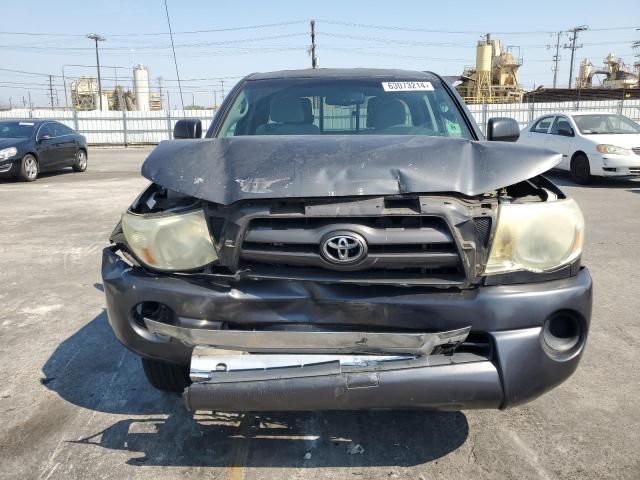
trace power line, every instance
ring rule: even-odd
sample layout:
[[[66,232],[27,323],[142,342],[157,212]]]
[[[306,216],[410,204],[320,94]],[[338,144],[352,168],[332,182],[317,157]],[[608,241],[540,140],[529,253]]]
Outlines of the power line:
[[[181,103],[184,112],[184,101],[182,92],[182,88],[180,80],[179,70],[176,56],[171,25],[169,13],[167,4],[167,0],[164,0],[165,11],[168,24],[169,32],[170,36],[174,62],[180,95]]]
[[[259,29],[292,25],[306,23],[306,20],[297,20],[293,21],[287,21],[263,24],[211,29],[186,31],[172,32],[173,35],[180,35],[224,32],[235,31]],[[28,32],[18,31],[0,31],[0,35],[38,36],[65,37],[83,37],[86,36],[82,34],[60,33]],[[166,32],[138,32],[136,33],[111,33],[105,34],[111,37],[128,37],[151,36],[165,36],[170,34]]]
[[[4,71],[8,72],[19,73],[29,75],[33,75],[49,77],[50,75],[48,74],[35,72],[31,72],[20,70],[8,69],[4,68],[0,68],[0,71]],[[54,77],[57,75],[53,75]]]
[[[452,34],[481,35],[486,31],[470,30],[449,30],[429,29],[417,27],[405,27],[385,25],[366,24],[334,20],[325,19],[317,21],[320,23],[345,26],[357,28],[385,30],[430,33]],[[545,34],[552,34],[556,32],[541,30],[534,30],[532,31],[494,31],[493,33],[499,35],[522,35]],[[639,26],[634,26],[604,27],[589,30],[596,31],[634,30]]]
[[[281,34],[277,35],[256,37],[218,41],[175,44],[173,48],[196,48],[212,46],[232,46],[236,44],[261,42],[267,40],[306,36],[307,32],[296,32],[298,33]],[[72,47],[17,45],[6,45],[0,45],[1,48],[5,48],[27,50],[43,50],[47,51],[52,50],[70,52],[81,52],[91,50],[93,48],[85,47]],[[133,46],[126,46],[106,47],[101,50],[108,51],[125,51],[129,52],[131,49],[138,50],[165,50],[171,48],[171,45],[137,45]]]

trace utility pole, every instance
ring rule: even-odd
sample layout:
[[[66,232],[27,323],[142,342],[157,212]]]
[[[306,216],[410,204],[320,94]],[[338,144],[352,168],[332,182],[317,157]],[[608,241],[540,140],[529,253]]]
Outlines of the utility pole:
[[[310,20],[310,24],[311,46],[309,51],[311,56],[311,61],[312,67],[313,69],[317,68],[316,46],[315,39],[315,20]]]
[[[86,35],[88,36],[86,37],[95,41],[96,60],[97,74],[98,84],[99,106],[101,111],[103,107],[102,102],[102,90],[100,69],[99,56],[98,42],[107,40],[105,38],[97,34],[94,33]]]
[[[162,81],[163,79],[160,75],[157,79],[158,84],[161,106],[164,110],[164,101],[162,87]]]
[[[571,89],[572,85],[575,50],[584,46],[581,44],[576,46],[577,37],[579,32],[587,30],[589,26],[583,25],[567,30],[570,33],[572,33],[571,44],[564,44],[563,48],[571,50],[570,66],[569,81],[568,88]]]
[[[53,76],[54,75],[49,75],[49,88],[50,100],[51,108],[54,109],[53,89],[52,83],[53,77]]]
[[[553,63],[554,61],[554,65],[551,70],[554,72],[553,81],[553,89],[557,88],[557,83],[558,63],[560,59],[559,53],[560,43],[561,34],[565,33],[561,31],[557,33],[555,48],[555,54],[552,58]],[[553,48],[551,45],[547,45],[547,49]]]
[[[215,89],[214,90],[213,92],[214,96],[214,109],[218,110],[217,109],[217,93]]]
[[[33,105],[32,103],[30,90],[28,90],[28,96],[29,106],[30,110],[33,110]]]
[[[224,101],[225,94],[224,87],[224,80],[221,80],[221,93],[222,101]]]

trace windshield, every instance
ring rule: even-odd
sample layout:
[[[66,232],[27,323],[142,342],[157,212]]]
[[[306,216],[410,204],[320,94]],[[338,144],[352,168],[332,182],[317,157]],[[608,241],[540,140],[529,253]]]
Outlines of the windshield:
[[[35,126],[34,122],[19,122],[0,122],[0,138],[30,138],[34,130]]]
[[[461,113],[450,96],[436,77],[428,81],[423,80],[386,82],[374,79],[347,80],[343,79],[289,79],[248,81],[236,97],[223,122],[218,137],[248,135],[364,135],[368,134],[389,135],[418,135],[452,137],[473,139]]]
[[[595,134],[636,134],[640,133],[640,125],[625,116],[613,114],[598,114],[596,115],[576,115],[573,117],[581,133],[586,135]]]

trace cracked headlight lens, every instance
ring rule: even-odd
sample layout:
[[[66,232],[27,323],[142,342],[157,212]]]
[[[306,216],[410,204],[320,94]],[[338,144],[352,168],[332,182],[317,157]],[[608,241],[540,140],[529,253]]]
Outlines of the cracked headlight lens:
[[[166,212],[161,214],[141,215],[125,212],[122,217],[122,229],[128,245],[132,252],[143,264],[158,270],[171,271],[182,271],[193,270],[207,265],[218,259],[203,211],[199,209],[183,213],[176,213]]]
[[[547,202],[500,205],[497,226],[488,261],[485,270],[485,274],[494,274],[518,271],[545,272],[555,270],[576,260],[582,253],[584,230],[584,220],[581,210],[572,199]]]

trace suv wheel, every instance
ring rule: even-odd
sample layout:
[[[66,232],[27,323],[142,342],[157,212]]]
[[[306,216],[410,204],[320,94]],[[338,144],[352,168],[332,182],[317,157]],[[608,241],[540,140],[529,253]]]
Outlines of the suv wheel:
[[[588,158],[584,154],[579,154],[571,161],[570,174],[574,182],[582,185],[587,184],[591,181],[590,166]]]
[[[19,177],[21,180],[31,182],[36,180],[38,175],[39,168],[37,159],[31,154],[26,154],[22,159],[20,167]]]
[[[141,358],[142,364],[146,378],[152,386],[160,390],[175,392],[181,392],[191,384],[188,367],[149,359]]]
[[[82,172],[86,171],[87,167],[87,153],[83,150],[78,150],[75,157],[75,160],[72,167],[75,172]]]

